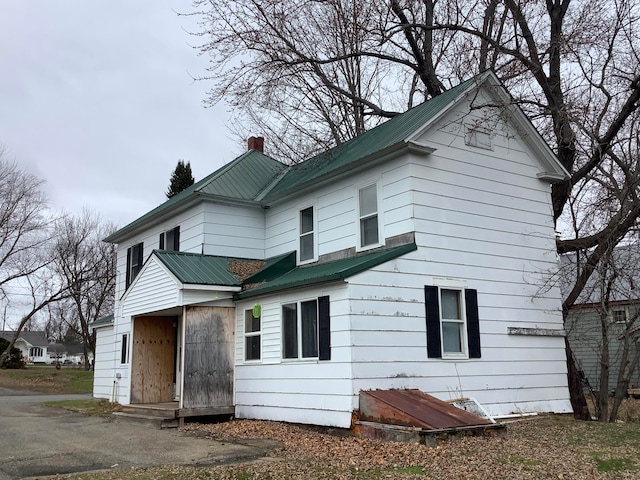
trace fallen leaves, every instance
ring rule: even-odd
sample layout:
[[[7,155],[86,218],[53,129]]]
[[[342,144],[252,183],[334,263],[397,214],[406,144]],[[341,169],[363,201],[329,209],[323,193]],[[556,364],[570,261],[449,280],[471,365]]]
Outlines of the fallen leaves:
[[[338,479],[383,478],[406,479],[420,478],[455,479],[485,479],[489,478],[530,479],[636,478],[637,470],[618,471],[611,475],[599,471],[587,448],[571,444],[572,431],[584,429],[584,422],[577,422],[566,417],[551,416],[510,423],[506,437],[467,437],[446,442],[432,448],[421,445],[379,441],[356,438],[339,429],[325,429],[267,421],[239,420],[216,424],[187,424],[184,431],[196,431],[218,441],[242,441],[246,439],[266,438],[279,440],[281,447],[268,453],[268,460],[239,465],[220,467],[212,471],[213,478],[228,479],[243,478],[304,479],[327,478]],[[631,458],[636,465],[640,465],[638,445],[630,445],[623,453]]]

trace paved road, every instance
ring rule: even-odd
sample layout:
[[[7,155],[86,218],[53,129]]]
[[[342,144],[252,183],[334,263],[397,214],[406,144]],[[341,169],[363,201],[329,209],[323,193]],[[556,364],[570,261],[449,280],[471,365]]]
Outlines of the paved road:
[[[89,417],[55,408],[45,407],[42,402],[57,400],[90,398],[90,395],[43,395],[0,388],[0,480],[21,479],[51,475],[125,467],[175,464],[190,465],[209,465],[247,460],[260,457],[272,444],[243,445],[217,442],[180,433],[177,429],[159,429],[149,426],[124,422],[114,422],[111,418]]]

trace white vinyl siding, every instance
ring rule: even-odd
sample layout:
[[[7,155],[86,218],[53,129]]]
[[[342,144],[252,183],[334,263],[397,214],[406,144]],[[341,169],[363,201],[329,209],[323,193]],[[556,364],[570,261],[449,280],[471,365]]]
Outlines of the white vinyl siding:
[[[118,344],[115,340],[114,335],[114,326],[107,326],[96,329],[96,340],[94,369],[93,388],[93,397],[98,398],[112,399],[114,382],[114,360],[116,353],[116,348]]]

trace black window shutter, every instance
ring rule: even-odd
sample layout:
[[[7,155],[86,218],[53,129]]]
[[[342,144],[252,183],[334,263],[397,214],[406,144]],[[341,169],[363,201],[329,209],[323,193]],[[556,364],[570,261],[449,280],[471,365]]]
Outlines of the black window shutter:
[[[143,243],[139,243],[141,244],[138,244],[138,252],[137,250],[138,256],[137,262],[138,268],[136,275],[141,270],[143,263],[143,256],[144,252],[143,247]]]
[[[439,309],[438,286],[425,286],[426,327],[427,333],[427,353],[429,358],[442,358],[441,347],[441,339],[440,326]]]
[[[127,254],[126,275],[126,284],[125,289],[126,287],[127,289],[131,282],[130,274],[131,270],[131,263],[132,249],[131,247],[127,249]]]
[[[165,246],[165,236],[164,232],[159,234],[159,250],[164,250]]]
[[[180,228],[179,226],[174,228],[174,242],[173,249],[174,251],[178,251],[181,249],[179,248],[180,242]]]
[[[330,328],[330,305],[329,296],[318,297],[319,329],[319,360],[331,360]]]
[[[477,290],[473,289],[465,289],[465,302],[467,325],[468,348],[469,352],[469,358],[481,358],[480,333],[479,319],[477,299]]]

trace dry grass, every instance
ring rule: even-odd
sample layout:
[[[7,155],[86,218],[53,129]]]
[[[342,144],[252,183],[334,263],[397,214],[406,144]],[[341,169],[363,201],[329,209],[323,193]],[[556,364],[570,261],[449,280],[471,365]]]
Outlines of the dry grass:
[[[85,370],[81,368],[64,367],[59,370],[52,366],[28,366],[23,369],[0,369],[0,387],[19,390],[35,391],[36,392],[54,394],[72,394],[91,393],[93,386],[93,372]]]

